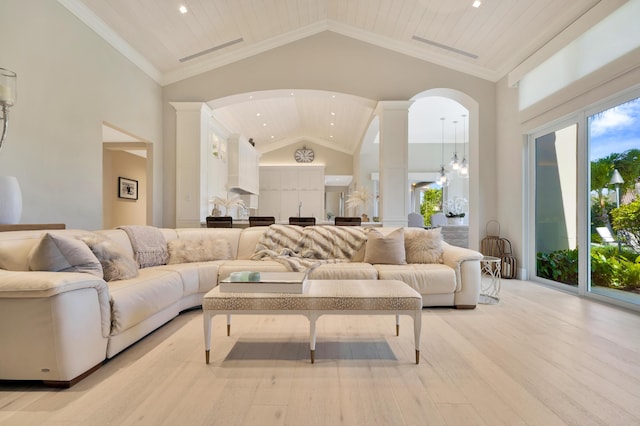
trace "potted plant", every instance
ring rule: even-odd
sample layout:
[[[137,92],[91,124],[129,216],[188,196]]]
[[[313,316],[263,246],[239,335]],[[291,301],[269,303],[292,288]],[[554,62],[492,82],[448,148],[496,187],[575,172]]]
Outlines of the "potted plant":
[[[363,187],[360,188],[351,192],[347,199],[345,203],[347,208],[352,209],[359,211],[362,207],[362,209],[366,208],[371,196],[367,189]],[[368,221],[368,217],[364,211],[362,214],[363,221]]]
[[[465,213],[463,212],[453,211],[449,211],[446,215],[449,224],[452,225],[462,225],[463,223],[463,218],[465,217]]]
[[[236,207],[244,208],[245,206],[243,201],[238,194],[233,194],[230,197],[228,191],[226,197],[224,198],[216,196],[209,200],[214,203],[214,208],[212,211],[212,216],[220,215],[218,216],[230,215],[232,214],[231,210]]]

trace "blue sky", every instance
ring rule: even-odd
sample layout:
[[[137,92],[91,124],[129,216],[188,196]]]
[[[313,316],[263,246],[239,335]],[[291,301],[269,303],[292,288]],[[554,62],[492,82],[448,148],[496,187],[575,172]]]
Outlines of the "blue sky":
[[[621,153],[633,148],[640,149],[640,98],[636,99],[620,105],[593,116],[590,125],[590,160],[593,161],[607,156],[612,153]]]

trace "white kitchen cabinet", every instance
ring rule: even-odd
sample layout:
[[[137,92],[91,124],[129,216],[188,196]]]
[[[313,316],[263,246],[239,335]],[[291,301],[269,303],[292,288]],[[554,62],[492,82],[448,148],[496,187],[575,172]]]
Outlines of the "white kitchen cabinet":
[[[290,216],[314,216],[320,220],[324,219],[324,166],[260,166],[260,190],[258,207],[259,215],[274,216],[277,221],[287,221]]]

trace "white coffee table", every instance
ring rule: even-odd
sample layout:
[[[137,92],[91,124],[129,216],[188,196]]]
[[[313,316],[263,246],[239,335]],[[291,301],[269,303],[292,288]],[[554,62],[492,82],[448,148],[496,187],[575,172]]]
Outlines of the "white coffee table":
[[[212,318],[217,315],[227,315],[227,335],[230,335],[231,314],[263,314],[302,315],[308,317],[310,324],[310,355],[311,363],[315,363],[316,321],[321,315],[342,315],[363,314],[367,315],[394,314],[396,318],[396,335],[399,335],[399,315],[410,315],[414,323],[415,363],[419,364],[422,298],[418,292],[403,282],[395,280],[310,280],[306,294],[260,293],[222,293],[217,286],[203,297],[203,311],[205,354],[206,363],[209,363],[211,343],[211,326]]]

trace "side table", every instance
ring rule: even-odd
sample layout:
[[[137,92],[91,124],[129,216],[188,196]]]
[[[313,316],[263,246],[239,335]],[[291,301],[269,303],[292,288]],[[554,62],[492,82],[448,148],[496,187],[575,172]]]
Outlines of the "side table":
[[[499,302],[499,297],[501,282],[501,258],[490,256],[485,256],[480,260],[481,268],[481,285],[479,303],[486,304],[495,304]]]

